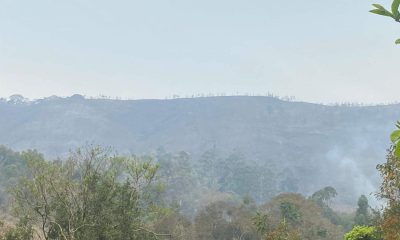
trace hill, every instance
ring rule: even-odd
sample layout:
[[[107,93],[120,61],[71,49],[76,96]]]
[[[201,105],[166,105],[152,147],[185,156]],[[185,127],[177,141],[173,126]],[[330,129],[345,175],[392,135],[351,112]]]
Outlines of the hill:
[[[330,106],[300,102],[290,102],[268,97],[218,97],[164,100],[128,100],[86,99],[78,94],[68,98],[55,97],[33,101],[4,100],[0,102],[0,143],[15,150],[36,149],[49,157],[65,156],[69,150],[88,143],[95,143],[113,147],[121,153],[150,153],[161,147],[170,152],[184,151],[189,152],[194,162],[199,161],[205,151],[216,148],[221,156],[227,156],[233,152],[240,152],[249,163],[265,164],[270,166],[279,174],[282,183],[291,182],[293,191],[309,194],[325,186],[334,186],[346,201],[353,201],[359,195],[374,192],[379,183],[379,177],[375,168],[376,164],[385,161],[385,152],[390,143],[388,138],[396,120],[400,119],[400,105],[368,106]]]

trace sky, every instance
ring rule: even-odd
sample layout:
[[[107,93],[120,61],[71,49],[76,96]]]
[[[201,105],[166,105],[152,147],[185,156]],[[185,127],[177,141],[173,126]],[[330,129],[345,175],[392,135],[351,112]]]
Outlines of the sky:
[[[400,38],[400,25],[390,19],[368,13],[373,2],[378,1],[383,5],[390,6],[391,0],[340,0],[332,1],[310,0],[306,1],[236,0],[113,0],[0,0],[0,97],[7,97],[13,94],[21,94],[31,99],[37,99],[53,95],[66,96],[77,94],[94,97],[102,95],[126,99],[163,98],[175,95],[183,97],[201,94],[253,94],[262,95],[269,93],[281,96],[293,96],[302,101],[321,103],[346,102],[371,103],[388,103],[400,101],[400,47],[394,44],[395,39]]]

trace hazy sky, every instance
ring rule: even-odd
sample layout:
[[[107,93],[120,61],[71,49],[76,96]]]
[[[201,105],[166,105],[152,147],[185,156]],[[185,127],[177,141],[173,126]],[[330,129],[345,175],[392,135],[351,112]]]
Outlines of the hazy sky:
[[[140,0],[113,1],[98,0],[0,0],[0,98],[19,93],[30,98],[39,98],[52,95],[68,96],[77,93],[89,96],[107,95],[128,98],[162,98],[176,94],[183,96],[201,93],[250,93],[263,94],[269,92],[279,95],[293,95],[300,100],[315,102],[391,102],[400,100],[400,47],[394,45],[395,38],[400,38],[400,25],[390,19],[369,14],[370,4],[376,1],[364,0],[337,0],[333,1],[311,0],[274,1],[270,0]],[[392,0],[375,0],[389,6]]]

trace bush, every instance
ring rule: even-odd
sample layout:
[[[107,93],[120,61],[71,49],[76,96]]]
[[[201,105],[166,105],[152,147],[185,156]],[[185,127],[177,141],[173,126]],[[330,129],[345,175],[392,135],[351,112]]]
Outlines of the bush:
[[[380,236],[380,235],[376,228],[371,226],[355,226],[352,230],[345,235],[345,240],[378,240],[382,239]]]

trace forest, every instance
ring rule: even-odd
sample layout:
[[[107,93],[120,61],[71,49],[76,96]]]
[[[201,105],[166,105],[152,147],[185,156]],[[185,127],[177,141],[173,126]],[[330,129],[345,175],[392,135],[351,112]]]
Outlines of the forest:
[[[285,192],[277,187],[270,172],[260,167],[260,174],[252,179],[253,169],[247,169],[234,153],[227,159],[229,165],[213,161],[213,152],[204,153],[203,165],[195,166],[191,165],[190,156],[187,152],[168,153],[159,148],[156,155],[120,155],[111,149],[93,145],[87,145],[70,152],[66,159],[49,160],[35,150],[16,152],[5,147],[0,147],[0,171],[2,218],[1,223],[0,240],[60,239],[151,239],[202,240],[216,239],[220,240],[297,239],[343,239],[346,233],[346,239],[362,239],[350,236],[371,236],[363,239],[380,239],[384,231],[389,231],[398,217],[396,210],[398,200],[393,202],[393,207],[381,211],[370,206],[366,196],[361,195],[357,201],[355,211],[340,212],[334,210],[331,205],[338,193],[334,187],[327,186],[308,196],[289,191]],[[380,198],[388,198],[387,194],[394,189],[393,171],[399,170],[395,155],[389,152],[387,163],[377,167],[386,181],[382,185]]]

